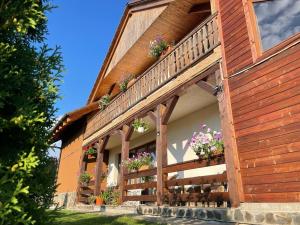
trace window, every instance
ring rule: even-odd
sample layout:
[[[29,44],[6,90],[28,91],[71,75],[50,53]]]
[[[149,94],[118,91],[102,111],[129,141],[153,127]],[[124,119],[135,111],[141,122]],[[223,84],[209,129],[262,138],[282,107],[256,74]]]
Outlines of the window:
[[[253,0],[253,5],[256,16],[260,34],[261,40],[261,44],[264,51],[269,49],[274,46],[296,33],[300,32],[300,0]]]

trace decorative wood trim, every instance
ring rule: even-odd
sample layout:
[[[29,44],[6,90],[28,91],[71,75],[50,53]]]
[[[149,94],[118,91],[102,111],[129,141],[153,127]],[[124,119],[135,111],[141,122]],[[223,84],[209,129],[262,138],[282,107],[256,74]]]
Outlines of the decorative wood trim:
[[[229,186],[230,199],[232,207],[239,207],[240,203],[244,201],[244,194],[242,181],[240,169],[240,164],[239,160],[233,121],[230,95],[228,83],[228,79],[222,79],[221,71],[222,71],[220,66],[220,70],[216,71],[217,84],[223,86],[223,91],[218,93],[217,97],[219,105],[219,109],[221,121],[221,125],[223,133],[225,149],[225,158],[227,175]]]
[[[243,5],[246,22],[248,33],[251,49],[252,54],[253,62],[257,61],[257,60],[262,54],[261,37],[260,39],[259,28],[257,22],[256,17],[253,6],[253,0],[243,0]]]

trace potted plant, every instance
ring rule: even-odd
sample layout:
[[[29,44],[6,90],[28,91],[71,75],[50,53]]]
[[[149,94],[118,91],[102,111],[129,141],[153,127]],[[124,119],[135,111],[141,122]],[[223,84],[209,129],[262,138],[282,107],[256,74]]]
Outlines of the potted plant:
[[[107,190],[101,192],[101,194],[99,196],[103,201],[106,205],[118,205],[119,201],[120,194],[119,191],[117,191],[114,187],[111,187],[107,188]]]
[[[88,186],[88,185],[92,178],[92,176],[86,172],[85,172],[81,174],[79,178],[80,181],[82,185],[87,186]]]
[[[91,205],[95,204],[96,198],[96,196],[92,195],[90,195],[87,200],[88,200],[88,204]]]
[[[93,148],[89,148],[85,153],[85,156],[86,154],[89,158],[93,158],[91,157],[95,158],[97,151],[97,150]]]
[[[145,152],[141,152],[143,153],[138,153],[138,154],[133,156],[133,157],[128,159],[123,162],[124,166],[125,166],[131,171],[137,171],[143,166],[148,166],[152,165],[153,161],[153,160],[152,156],[149,153]]]
[[[132,75],[126,75],[119,83],[119,87],[122,92],[124,92],[131,86],[134,81],[134,76]]]
[[[170,46],[167,41],[164,40],[161,36],[157,36],[153,41],[150,41],[149,51],[149,55],[154,58],[158,59],[161,55],[165,54],[166,52],[170,47]]]
[[[102,197],[101,196],[101,195],[97,196],[96,197],[96,205],[99,206],[103,205],[104,203],[104,201]]]
[[[102,96],[98,103],[99,104],[99,108],[102,109],[104,109],[108,104],[109,106],[110,101],[110,97],[107,93],[107,95]]]
[[[146,132],[149,128],[149,124],[144,121],[141,119],[135,119],[132,125],[134,129],[134,131],[139,132],[137,133],[142,133]]]
[[[211,159],[212,156],[222,154],[224,153],[224,146],[221,132],[213,131],[205,125],[202,125],[200,131],[194,134],[190,142],[190,146],[194,151],[199,158],[204,159]]]

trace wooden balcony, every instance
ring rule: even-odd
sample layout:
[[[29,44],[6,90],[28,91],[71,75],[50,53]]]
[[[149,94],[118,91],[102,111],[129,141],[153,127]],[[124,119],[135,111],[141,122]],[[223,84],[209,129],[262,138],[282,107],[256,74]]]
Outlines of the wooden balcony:
[[[138,78],[134,84],[129,87],[127,91],[116,96],[106,108],[98,113],[90,119],[88,121],[85,134],[85,138],[87,138],[97,131],[104,127],[113,120],[134,106],[139,102],[146,98],[161,87],[178,76],[184,71],[209,54],[215,48],[219,45],[219,36],[217,24],[217,13],[209,17],[198,26],[177,44],[170,53],[161,58],[142,74]]]

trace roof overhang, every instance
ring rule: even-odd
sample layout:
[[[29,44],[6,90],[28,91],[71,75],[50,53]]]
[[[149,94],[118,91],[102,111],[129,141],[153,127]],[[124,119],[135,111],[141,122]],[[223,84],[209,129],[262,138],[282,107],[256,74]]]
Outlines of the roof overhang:
[[[70,125],[83,118],[89,114],[97,110],[98,108],[98,103],[96,102],[87,105],[83,107],[73,111],[65,114],[56,124],[53,128],[52,131],[52,137],[51,141],[54,142],[60,140],[63,134]]]

